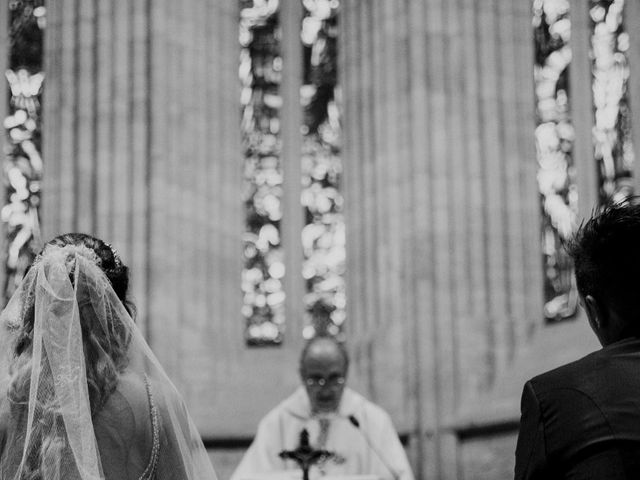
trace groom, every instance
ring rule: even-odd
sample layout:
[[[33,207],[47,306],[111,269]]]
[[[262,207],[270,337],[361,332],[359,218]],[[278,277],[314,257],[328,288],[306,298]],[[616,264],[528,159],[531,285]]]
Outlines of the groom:
[[[343,345],[331,337],[315,337],[306,344],[301,354],[299,368],[302,386],[270,412],[260,422],[255,439],[232,476],[232,480],[243,480],[271,472],[300,469],[294,461],[280,459],[279,452],[296,450],[302,429],[308,430],[311,447],[332,452],[333,456],[311,468],[317,473],[343,475],[372,474],[382,479],[395,480],[414,480],[405,452],[387,413],[346,386],[349,357]]]
[[[581,227],[569,249],[575,264],[575,272],[581,303],[587,315],[590,326],[603,348],[579,360],[538,376],[526,383],[522,396],[522,414],[516,453],[515,476],[517,480],[586,478],[593,479],[640,479],[640,204],[617,204],[606,208]]]

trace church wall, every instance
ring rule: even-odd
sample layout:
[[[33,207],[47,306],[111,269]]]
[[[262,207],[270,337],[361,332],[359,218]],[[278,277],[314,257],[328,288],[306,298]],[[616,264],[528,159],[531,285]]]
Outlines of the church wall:
[[[350,383],[387,409],[404,438],[418,478],[471,479],[511,477],[521,386],[528,377],[596,348],[582,318],[554,327],[543,326],[539,205],[534,144],[531,14],[529,2],[456,0],[402,1],[342,2],[340,63],[344,130],[343,153],[347,238],[348,339],[353,359]],[[45,48],[43,239],[71,230],[91,232],[112,242],[132,269],[133,296],[139,312],[137,319],[158,357],[181,390],[220,469],[221,479],[227,478],[254,433],[258,420],[297,385],[296,363],[301,344],[302,279],[287,275],[287,328],[285,345],[268,350],[244,347],[241,308],[242,156],[239,136],[237,2],[232,0],[113,2],[84,0],[55,2],[48,6]],[[283,133],[287,223],[283,223],[288,272],[300,272],[299,145],[298,2],[282,2],[285,70],[297,72],[283,81]],[[595,172],[591,164],[588,44],[586,17],[575,17],[572,86],[581,216],[588,213],[595,200]],[[637,74],[631,82],[631,104],[639,103]],[[640,17],[629,15],[632,45],[639,45],[634,27]],[[633,124],[635,144],[639,144],[640,119]],[[637,71],[638,47],[631,58],[632,74]],[[571,8],[584,9],[583,2],[574,0]]]
[[[514,467],[513,456],[513,446],[518,438],[515,431],[508,434],[490,435],[483,435],[479,437],[464,440],[460,449],[460,468],[457,474],[461,480],[491,480],[514,477],[507,474],[512,472]]]
[[[525,142],[531,132],[530,69],[521,59],[531,55],[530,45],[516,34],[529,27],[528,14],[505,2],[508,18],[493,18],[493,3],[441,2],[346,2],[342,19],[342,74],[345,131],[344,156],[348,234],[349,342],[354,358],[351,378],[354,386],[390,411],[401,434],[409,436],[408,450],[420,478],[456,478],[459,465],[474,465],[480,446],[459,441],[456,426],[465,401],[488,391],[540,314],[540,273],[537,252],[537,211],[533,148]],[[54,3],[48,10],[44,153],[46,164],[42,224],[45,238],[69,229],[92,232],[111,241],[130,265],[139,318],[153,348],[183,393],[200,429],[225,472],[230,472],[243,447],[228,449],[223,445],[249,441],[259,418],[297,384],[295,366],[301,341],[296,322],[291,320],[285,344],[280,349],[253,350],[243,347],[240,307],[241,159],[237,111],[237,13],[235,1],[218,2],[153,0],[146,3],[83,2],[79,11]],[[288,123],[283,127],[285,169],[289,178],[296,178],[297,82],[294,75],[283,87]],[[295,218],[296,187],[289,183],[287,205],[290,221],[283,234],[289,245],[288,271],[296,271],[299,218]],[[301,283],[290,275],[288,317],[301,313]],[[285,38],[295,38],[296,9],[285,3]],[[499,51],[500,35],[513,39],[506,52]],[[299,57],[288,43],[284,63]],[[501,54],[513,59],[514,67],[502,68]],[[512,80],[519,86],[502,95]],[[513,29],[495,30],[501,22]]]
[[[583,316],[559,325],[544,325],[540,233],[540,210],[534,140],[533,44],[530,3],[499,0],[484,2],[435,0],[427,2],[402,2],[391,7],[383,1],[346,5],[341,17],[343,24],[342,74],[345,132],[344,148],[350,336],[356,355],[354,367],[361,389],[387,408],[418,454],[414,458],[416,471],[421,478],[512,478],[520,392],[526,379],[598,348]],[[597,179],[591,143],[592,117],[588,11],[585,2],[572,2],[572,32],[571,101],[576,131],[575,159],[579,198],[579,218],[588,216],[596,201]],[[629,33],[638,20],[635,3],[627,13]],[[638,98],[638,76],[630,82],[631,104]],[[639,59],[638,49],[630,51],[633,76]]]

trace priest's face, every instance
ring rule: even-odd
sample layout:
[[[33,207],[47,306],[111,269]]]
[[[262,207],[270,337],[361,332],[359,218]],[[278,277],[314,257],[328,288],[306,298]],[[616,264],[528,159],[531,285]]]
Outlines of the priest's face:
[[[300,373],[310,401],[313,413],[328,413],[337,411],[344,389],[347,370],[346,360],[341,351],[331,342],[320,342],[311,347],[302,361],[300,368]]]

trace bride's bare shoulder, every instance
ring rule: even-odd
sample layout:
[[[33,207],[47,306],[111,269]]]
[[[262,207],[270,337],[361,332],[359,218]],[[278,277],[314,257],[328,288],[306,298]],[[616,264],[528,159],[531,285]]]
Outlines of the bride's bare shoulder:
[[[146,385],[144,379],[125,371],[120,377],[115,390],[109,397],[101,410],[96,417],[97,426],[103,426],[117,429],[123,438],[129,438],[139,440],[146,438],[150,435],[149,425],[150,405]]]
[[[103,407],[94,418],[94,430],[101,456],[106,479],[137,479],[146,468],[153,445],[153,434],[150,419],[150,405],[144,378],[125,373],[120,377],[115,390],[109,397]]]
[[[149,398],[147,388],[144,377],[126,371],[121,374],[115,392],[124,398],[130,406],[135,412],[141,411],[146,413],[147,417],[149,410]]]

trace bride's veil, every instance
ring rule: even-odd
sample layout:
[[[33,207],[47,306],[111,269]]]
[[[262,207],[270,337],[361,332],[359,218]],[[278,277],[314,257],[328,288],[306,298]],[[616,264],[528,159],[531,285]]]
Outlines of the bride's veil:
[[[181,397],[152,352],[100,266],[100,260],[93,250],[83,245],[48,245],[34,263],[0,317],[0,478],[7,480],[40,479],[44,480],[147,479],[216,479],[215,474],[196,428],[188,414]]]

